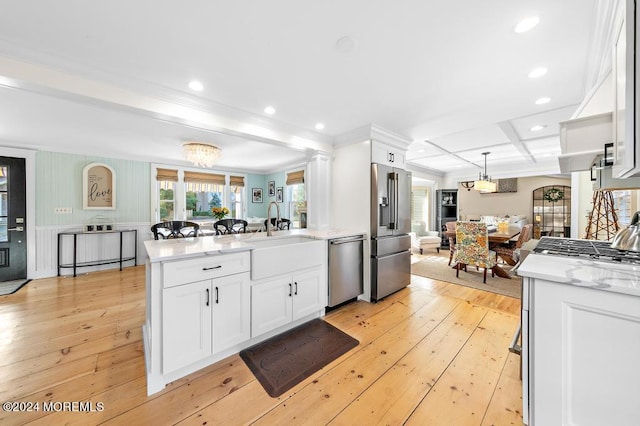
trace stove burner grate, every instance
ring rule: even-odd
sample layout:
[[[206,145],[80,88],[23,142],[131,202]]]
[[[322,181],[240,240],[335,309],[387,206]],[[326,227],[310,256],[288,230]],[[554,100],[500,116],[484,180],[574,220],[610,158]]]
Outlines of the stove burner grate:
[[[640,264],[640,253],[636,252],[614,249],[610,248],[610,242],[602,241],[573,239],[552,237],[542,237],[534,250],[535,253],[549,255],[575,257],[615,263],[621,263]]]

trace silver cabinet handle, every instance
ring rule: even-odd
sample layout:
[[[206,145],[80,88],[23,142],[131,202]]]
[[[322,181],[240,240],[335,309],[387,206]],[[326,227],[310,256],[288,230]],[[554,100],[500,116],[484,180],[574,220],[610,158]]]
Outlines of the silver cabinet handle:
[[[24,227],[20,226],[18,226],[14,228],[8,228],[7,231],[16,231],[20,232],[24,231]]]

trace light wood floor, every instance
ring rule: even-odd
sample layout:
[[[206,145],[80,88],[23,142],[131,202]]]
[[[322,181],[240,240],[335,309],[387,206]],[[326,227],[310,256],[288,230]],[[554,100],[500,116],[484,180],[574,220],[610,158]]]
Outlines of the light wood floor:
[[[519,379],[519,357],[509,353],[507,347],[518,323],[519,300],[415,276],[411,286],[376,304],[357,302],[327,314],[326,320],[358,339],[360,345],[277,399],[269,397],[238,356],[233,356],[169,385],[160,393],[147,398],[141,329],[144,319],[144,266],[117,271],[97,272],[75,278],[55,278],[34,280],[14,295],[0,296],[0,401],[40,402],[40,411],[18,413],[0,411],[0,424],[151,424],[217,425],[222,424],[325,424],[498,425],[521,424],[521,383]],[[105,409],[91,413],[42,411],[44,401],[101,403]]]

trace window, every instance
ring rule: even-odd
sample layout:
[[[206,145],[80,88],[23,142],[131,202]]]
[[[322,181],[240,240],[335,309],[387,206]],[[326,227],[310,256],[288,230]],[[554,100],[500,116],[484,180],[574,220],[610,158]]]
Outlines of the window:
[[[243,217],[244,205],[244,177],[240,176],[230,176],[230,214],[231,218],[240,219]]]
[[[202,220],[209,223],[213,220],[212,207],[227,207],[230,211],[229,218],[243,218],[245,213],[244,176],[229,176],[225,174],[207,173],[199,171],[185,170],[180,177],[179,169],[171,169],[157,168],[157,180],[158,184],[156,193],[157,197],[156,211],[157,220],[161,221],[176,220]]]
[[[429,223],[429,218],[430,188],[426,187],[412,187],[411,204],[411,218],[412,224],[419,222],[424,222],[425,226],[424,230],[430,229]]]
[[[287,196],[289,207],[289,217],[294,228],[306,228],[306,216],[307,212],[306,207],[306,192],[304,182],[304,169],[287,173],[286,183],[287,187]]]
[[[177,170],[163,169],[157,169],[158,201],[158,215],[160,221],[174,220],[175,208],[175,195],[176,183],[178,179],[178,175]]]

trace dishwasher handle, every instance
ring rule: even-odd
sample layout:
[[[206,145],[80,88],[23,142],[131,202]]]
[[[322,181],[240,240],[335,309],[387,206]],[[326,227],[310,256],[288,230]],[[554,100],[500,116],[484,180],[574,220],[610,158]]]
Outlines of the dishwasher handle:
[[[363,241],[365,241],[365,237],[360,237],[358,238],[350,238],[338,239],[330,240],[330,244],[334,245],[338,245],[348,243]]]

